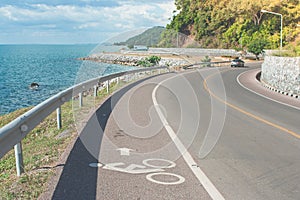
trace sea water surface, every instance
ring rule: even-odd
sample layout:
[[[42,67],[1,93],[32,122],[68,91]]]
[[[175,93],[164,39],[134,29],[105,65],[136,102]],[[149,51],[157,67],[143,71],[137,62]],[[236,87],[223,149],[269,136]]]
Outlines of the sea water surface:
[[[76,58],[88,56],[92,50],[95,50],[96,45],[90,44],[88,45],[0,45],[0,115],[2,115],[16,110],[22,108],[36,105],[41,102],[63,90],[79,82],[92,78],[122,71],[126,71],[134,69],[134,67],[92,62],[88,61],[81,61]],[[33,82],[37,82],[40,86],[38,90],[33,90],[29,89],[29,85]]]

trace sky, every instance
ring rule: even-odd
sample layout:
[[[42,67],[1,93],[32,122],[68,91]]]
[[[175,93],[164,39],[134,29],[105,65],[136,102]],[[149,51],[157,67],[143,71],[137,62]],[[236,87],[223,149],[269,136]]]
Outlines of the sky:
[[[125,32],[132,31],[138,29],[156,26],[166,26],[170,21],[176,8],[173,0],[0,0],[0,44],[69,44],[92,43],[98,43],[103,42],[110,38],[121,34]]]

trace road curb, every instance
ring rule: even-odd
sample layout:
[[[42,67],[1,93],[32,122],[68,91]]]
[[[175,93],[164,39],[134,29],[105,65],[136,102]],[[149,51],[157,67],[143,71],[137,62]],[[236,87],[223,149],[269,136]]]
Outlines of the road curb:
[[[271,86],[262,80],[258,80],[262,85],[263,86],[268,89],[275,92],[288,96],[293,97],[297,99],[299,98],[299,95],[286,92],[280,90],[272,86]],[[257,77],[260,72],[261,74],[261,71],[255,76]]]

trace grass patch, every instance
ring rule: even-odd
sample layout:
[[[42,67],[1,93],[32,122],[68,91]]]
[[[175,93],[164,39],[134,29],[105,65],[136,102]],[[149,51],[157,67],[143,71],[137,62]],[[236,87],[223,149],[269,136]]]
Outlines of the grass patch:
[[[57,129],[56,120],[56,113],[54,112],[43,121],[22,140],[23,153],[25,173],[18,177],[16,175],[14,152],[13,149],[0,160],[0,199],[28,199],[37,198],[44,191],[47,180],[54,172],[55,167],[60,156],[62,154],[72,138],[76,136],[76,133],[73,121],[72,108],[72,102],[67,102],[62,107],[63,128],[60,130]],[[0,117],[1,127],[16,118],[31,108],[25,108]],[[60,132],[70,130],[70,137],[58,138],[56,137]]]

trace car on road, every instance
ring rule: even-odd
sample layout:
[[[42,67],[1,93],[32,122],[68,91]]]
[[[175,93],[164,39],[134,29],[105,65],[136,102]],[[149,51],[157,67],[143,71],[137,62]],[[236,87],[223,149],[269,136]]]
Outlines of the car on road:
[[[231,67],[244,67],[244,61],[240,59],[235,59],[231,61]]]

